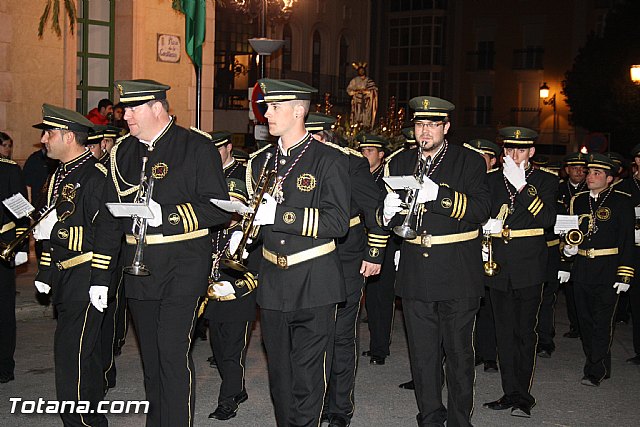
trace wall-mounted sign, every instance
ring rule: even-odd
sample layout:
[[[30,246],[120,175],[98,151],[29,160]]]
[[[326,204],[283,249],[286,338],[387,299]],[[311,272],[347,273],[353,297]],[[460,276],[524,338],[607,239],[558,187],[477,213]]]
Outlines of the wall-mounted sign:
[[[181,50],[181,41],[180,36],[167,34],[157,34],[157,61],[162,62],[176,63],[180,62]]]

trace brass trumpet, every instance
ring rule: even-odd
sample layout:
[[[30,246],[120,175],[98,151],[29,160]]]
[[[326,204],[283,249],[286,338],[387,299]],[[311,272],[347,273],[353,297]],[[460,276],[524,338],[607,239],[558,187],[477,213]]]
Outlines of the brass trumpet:
[[[494,277],[500,272],[501,268],[499,264],[493,260],[492,242],[492,238],[490,233],[484,235],[483,243],[488,249],[488,259],[483,265],[484,274],[489,277]]]
[[[138,276],[149,276],[150,272],[143,262],[143,253],[144,249],[148,224],[147,218],[133,217],[132,233],[136,240],[136,248],[132,265],[124,267],[124,272],[131,275]],[[145,170],[148,157],[142,157],[142,164],[139,187],[135,199],[135,203],[141,203],[148,206],[152,197],[154,184],[154,177],[147,178]]]
[[[584,233],[578,229],[572,229],[568,231],[563,235],[564,240],[567,245],[577,246],[581,244],[584,240]]]
[[[18,248],[30,234],[40,222],[42,222],[48,215],[59,207],[62,203],[67,202],[72,204],[71,208],[60,215],[58,220],[63,221],[75,211],[75,204],[73,200],[76,194],[76,191],[80,186],[79,182],[71,188],[72,184],[66,184],[70,187],[65,186],[61,192],[60,197],[56,198],[52,204],[52,205],[45,209],[35,221],[31,216],[31,212],[26,216],[35,222],[8,244],[0,242],[0,259],[10,263],[13,259]]]
[[[417,233],[410,225],[413,217],[417,214],[418,209],[417,200],[420,189],[413,189],[411,190],[407,190],[404,203],[409,208],[402,224],[393,228],[394,233],[404,239],[413,239],[417,237]],[[429,171],[431,160],[430,156],[423,160],[421,157],[422,150],[418,148],[418,157],[414,171],[414,175],[420,185],[424,182],[424,177]]]
[[[243,254],[249,238],[253,238],[257,234],[258,226],[254,226],[254,222],[256,214],[266,192],[271,193],[270,184],[275,177],[276,173],[275,169],[267,170],[267,166],[272,156],[271,152],[265,154],[266,159],[256,185],[256,190],[249,202],[249,206],[253,212],[244,215],[241,223],[242,237],[240,242],[235,252],[228,257],[224,257],[220,261],[223,266],[243,273],[249,270],[243,263]]]

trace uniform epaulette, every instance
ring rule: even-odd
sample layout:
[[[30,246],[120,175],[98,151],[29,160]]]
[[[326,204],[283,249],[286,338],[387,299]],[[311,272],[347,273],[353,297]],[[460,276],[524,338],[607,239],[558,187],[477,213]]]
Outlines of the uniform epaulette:
[[[254,158],[256,156],[267,149],[273,146],[272,144],[269,144],[250,154],[250,159]]]
[[[130,133],[128,133],[116,139],[115,143],[116,145],[118,144],[130,136]]]
[[[621,190],[614,189],[614,192],[622,194],[626,196],[631,197],[631,194],[626,192],[620,191]]]
[[[559,182],[559,184],[561,184],[565,183],[565,179],[560,179]]]
[[[348,148],[347,147],[343,147],[334,143],[327,141],[323,141],[324,145],[328,146],[340,151],[344,154],[345,154],[349,155],[350,153]]]
[[[195,127],[190,127],[190,130],[203,136],[209,140],[210,141],[212,141],[212,139],[211,135],[206,132],[199,129]]]
[[[348,149],[349,153],[355,156],[359,157],[364,158],[364,157],[361,152],[349,147]]]
[[[488,169],[487,174],[488,174],[500,171],[502,170],[499,168],[494,168],[489,170]]]
[[[16,162],[10,159],[2,158],[0,158],[0,162],[2,162],[15,165],[17,164]]]
[[[99,170],[106,176],[107,176],[108,172],[106,168],[103,164],[99,163],[95,163],[95,167]]]
[[[584,190],[586,191],[582,191],[575,194],[574,197],[580,195],[587,193],[589,193],[590,190]]]
[[[406,150],[403,146],[392,153],[388,156],[387,155],[386,162],[387,162],[393,158],[395,156]]]
[[[538,167],[539,170],[546,172],[553,175],[557,177],[558,176],[558,172],[551,169],[550,169],[543,167]]]

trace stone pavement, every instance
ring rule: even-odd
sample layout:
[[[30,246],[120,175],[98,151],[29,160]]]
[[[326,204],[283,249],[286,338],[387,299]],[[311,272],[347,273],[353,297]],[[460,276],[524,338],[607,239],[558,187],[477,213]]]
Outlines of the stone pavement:
[[[618,326],[613,342],[612,377],[596,389],[580,385],[583,356],[579,340],[563,338],[562,334],[568,330],[563,298],[560,297],[556,317],[558,337],[556,341],[557,350],[550,359],[538,359],[532,392],[538,400],[531,419],[521,419],[510,416],[508,411],[495,412],[481,407],[482,403],[501,397],[500,375],[484,373],[481,366],[477,368],[475,398],[476,406],[472,420],[476,426],[638,426],[640,417],[640,368],[626,364],[625,359],[632,356],[631,327],[626,325]],[[21,268],[18,283],[18,346],[16,354],[16,380],[0,386],[0,426],[61,426],[58,415],[10,414],[10,397],[20,397],[25,400],[55,399],[52,349],[55,324],[51,309],[42,307],[35,302],[33,287],[34,263],[32,259],[28,268]],[[369,365],[368,358],[362,358],[358,371],[355,397],[356,411],[351,425],[355,427],[414,426],[417,409],[413,392],[397,388],[398,384],[410,378],[408,358],[401,311],[396,311],[391,354],[384,366]],[[237,417],[225,422],[206,418],[215,407],[220,381],[217,370],[210,368],[206,360],[211,353],[208,341],[196,340],[193,351],[197,383],[195,426],[224,426],[233,427],[274,426],[273,409],[269,396],[266,369],[266,359],[262,350],[259,325],[255,326],[250,344],[247,361],[246,382],[249,400],[241,405]],[[118,384],[107,396],[107,400],[144,399],[141,364],[134,332],[131,328],[122,355],[117,358]],[[136,427],[144,425],[144,417],[139,415],[108,415],[111,426]],[[368,325],[361,323],[360,327],[362,350],[368,345]],[[446,400],[446,387],[443,391]]]

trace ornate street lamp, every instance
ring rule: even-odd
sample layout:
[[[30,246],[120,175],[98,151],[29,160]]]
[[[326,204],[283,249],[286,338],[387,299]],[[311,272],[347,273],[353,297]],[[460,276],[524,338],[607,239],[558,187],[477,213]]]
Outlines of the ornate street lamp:
[[[640,84],[640,65],[632,65],[630,68],[630,75],[632,82],[637,83],[635,84]]]
[[[556,97],[556,92],[550,98],[550,89],[546,82],[543,82],[539,89],[540,97],[544,105],[551,105],[553,108],[553,136],[552,143],[555,147],[557,140],[557,120]]]

